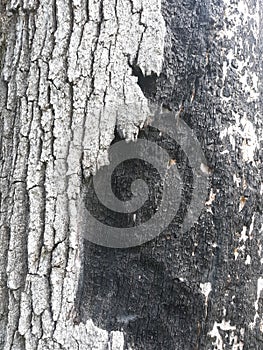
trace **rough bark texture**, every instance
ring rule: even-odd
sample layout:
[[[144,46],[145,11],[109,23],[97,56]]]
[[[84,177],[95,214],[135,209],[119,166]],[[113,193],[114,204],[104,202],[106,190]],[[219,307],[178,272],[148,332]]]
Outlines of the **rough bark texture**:
[[[228,349],[243,350],[263,348],[262,292],[263,288],[262,221],[262,61],[262,4],[260,0],[198,0],[147,0],[42,0],[16,0],[6,2],[1,0],[1,17],[0,148],[0,347],[5,350],[102,349],[179,349]],[[157,105],[178,112],[195,132],[205,152],[211,172],[211,182],[206,205],[198,223],[186,235],[180,235],[180,222],[175,220],[159,238],[140,247],[124,250],[107,249],[83,242],[79,225],[79,199],[90,177],[98,167],[107,163],[107,150],[112,142],[122,138],[133,141],[136,137],[155,138],[154,131],[148,128],[141,130],[152,106]],[[183,179],[190,190],[191,176]],[[132,164],[126,163],[126,170],[130,172]],[[186,159],[181,159],[182,166],[186,166]],[[170,141],[163,137],[164,146]]]

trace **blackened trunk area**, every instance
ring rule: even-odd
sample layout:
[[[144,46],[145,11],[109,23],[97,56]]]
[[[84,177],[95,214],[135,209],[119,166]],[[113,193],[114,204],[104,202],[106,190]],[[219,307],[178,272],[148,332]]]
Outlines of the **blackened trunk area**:
[[[223,29],[224,7],[220,0],[203,1],[189,0],[164,0],[163,13],[168,31],[163,71],[160,77],[144,77],[138,67],[134,67],[133,72],[139,79],[139,84],[148,99],[170,110],[181,111],[181,116],[195,132],[206,156],[211,173],[210,184],[216,197],[209,210],[204,209],[197,225],[185,234],[180,236],[180,223],[183,219],[185,207],[191,196],[191,176],[186,175],[187,159],[180,154],[180,146],[172,144],[175,158],[179,158],[183,176],[185,192],[178,215],[166,231],[153,241],[136,248],[121,250],[100,247],[85,241],[83,274],[79,289],[79,314],[81,322],[91,318],[100,327],[110,330],[123,330],[127,335],[127,342],[136,349],[151,350],[157,349],[168,350],[210,349],[213,341],[208,335],[216,321],[220,323],[222,319],[231,320],[231,325],[236,325],[236,333],[242,337],[241,332],[245,328],[244,350],[263,348],[262,333],[248,325],[254,321],[258,271],[262,268],[258,257],[256,241],[260,241],[260,218],[262,214],[262,205],[259,193],[260,177],[255,167],[250,163],[245,164],[234,152],[231,156],[221,150],[232,150],[231,144],[224,144],[218,132],[234,120],[230,112],[238,106],[239,112],[247,113],[251,121],[257,108],[262,108],[244,100],[237,84],[234,63],[229,69],[229,80],[222,81],[223,54],[221,48],[234,47],[236,38],[231,42],[219,41],[217,33]],[[259,238],[252,241],[243,253],[255,257],[252,266],[248,267],[243,262],[235,260],[234,250],[238,241],[234,232],[241,232],[243,226],[250,227],[254,213],[254,236]],[[121,227],[128,227],[129,219],[106,212],[104,219],[106,223]],[[116,170],[115,175],[145,170],[145,165],[128,162]],[[248,184],[244,193],[234,184],[233,173],[242,174]],[[152,204],[146,213],[154,214],[161,192],[161,186],[152,195]],[[205,297],[200,288],[200,283],[209,283],[212,287],[207,307]],[[249,53],[249,24],[240,34],[248,44],[243,53]],[[139,137],[153,138],[154,130],[144,129]],[[165,148],[171,147],[170,141],[164,135],[162,142]],[[241,196],[247,200],[243,210],[239,210]],[[232,349],[229,332],[222,332],[222,338],[228,336],[229,349]],[[227,95],[231,97],[227,108],[221,101]],[[152,173],[151,184],[159,181],[158,175]],[[97,202],[92,209],[99,212],[101,208]],[[116,182],[115,191],[120,191],[120,184]],[[142,220],[146,214],[142,211],[139,216]]]

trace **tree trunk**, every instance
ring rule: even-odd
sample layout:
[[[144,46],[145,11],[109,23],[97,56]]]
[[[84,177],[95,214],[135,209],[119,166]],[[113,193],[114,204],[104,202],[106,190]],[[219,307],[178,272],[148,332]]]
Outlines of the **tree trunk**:
[[[263,288],[262,217],[262,60],[262,5],[260,0],[186,0],[111,0],[1,0],[1,9],[0,155],[0,348],[5,350],[102,349],[160,349],[164,350],[217,349],[249,350],[263,348],[262,292]],[[123,249],[91,243],[86,234],[87,229],[96,232],[83,209],[89,208],[97,219],[111,227],[126,228],[136,216],[136,228],[149,213],[155,215],[161,201],[162,183],[155,171],[146,178],[154,188],[147,214],[143,211],[132,217],[103,211],[104,207],[94,200],[94,180],[98,171],[109,164],[108,153],[111,146],[125,139],[135,146],[135,139],[155,141],[172,155],[169,164],[177,163],[184,185],[179,209],[175,218],[160,235],[140,245]],[[159,107],[162,114],[171,111],[194,131],[208,163],[204,170],[209,176],[208,188],[199,195],[207,197],[198,221],[184,233],[182,227],[193,196],[194,173],[188,158],[195,158],[196,147],[187,157],[180,144],[150,125],[154,113]],[[134,163],[134,159],[117,168],[112,182],[114,191],[122,199],[129,199],[129,192],[121,196],[123,174],[135,174],[130,183],[146,170],[151,172],[144,162]],[[169,207],[175,206],[173,199]]]

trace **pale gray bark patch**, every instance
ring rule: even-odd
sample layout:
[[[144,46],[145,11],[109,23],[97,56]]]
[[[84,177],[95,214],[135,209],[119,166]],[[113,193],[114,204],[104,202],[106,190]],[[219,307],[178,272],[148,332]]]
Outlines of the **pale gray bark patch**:
[[[124,342],[122,332],[110,333],[94,326],[91,320],[78,325],[74,324],[74,306],[81,264],[80,258],[82,241],[79,233],[78,202],[81,192],[82,175],[87,176],[95,172],[97,168],[107,163],[107,150],[113,139],[115,127],[126,140],[134,140],[149,113],[148,102],[137,83],[138,78],[132,75],[132,67],[137,65],[145,75],[160,74],[162,66],[165,29],[160,0],[143,1],[139,0],[87,0],[46,0],[39,2],[34,0],[20,1],[12,0],[2,4],[4,22],[10,24],[5,27],[6,45],[1,77],[1,116],[0,123],[1,137],[0,178],[1,198],[0,235],[1,239],[0,260],[1,283],[0,288],[0,347],[6,350],[63,349],[122,349]]]

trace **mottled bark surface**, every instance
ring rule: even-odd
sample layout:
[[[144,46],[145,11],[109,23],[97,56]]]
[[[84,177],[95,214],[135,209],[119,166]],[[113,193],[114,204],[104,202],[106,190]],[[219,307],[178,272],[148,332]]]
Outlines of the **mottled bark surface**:
[[[148,0],[92,0],[42,0],[13,1],[1,2],[1,19],[0,150],[0,348],[5,350],[64,349],[177,349],[225,349],[246,350],[263,348],[262,292],[263,288],[262,221],[262,46],[262,4],[260,0],[225,1],[209,0],[204,1]],[[107,151],[111,143],[121,139],[134,140],[137,136],[155,140],[157,136],[152,128],[143,128],[144,122],[151,114],[150,108],[160,107],[177,112],[195,132],[206,156],[211,173],[206,205],[197,224],[183,236],[179,229],[191,194],[191,177],[184,171],[185,194],[180,211],[167,230],[155,240],[140,247],[122,250],[99,247],[83,240],[79,204],[79,199],[97,168],[107,163]],[[187,160],[180,154],[180,145],[173,144],[164,136],[159,142],[174,149],[174,156],[182,168],[187,168]],[[129,162],[115,173],[142,171],[144,167]],[[125,222],[117,216],[111,218],[112,224],[125,226]],[[157,199],[149,210],[153,215],[156,208]],[[152,174],[154,183],[158,175]]]
[[[257,349],[263,348],[262,327],[262,148],[262,62],[260,54],[262,50],[261,9],[260,2],[182,1],[163,2],[163,12],[167,29],[164,66],[161,75],[154,86],[140,77],[139,83],[147,98],[172,110],[181,110],[181,116],[195,131],[203,147],[212,173],[210,194],[204,211],[197,225],[185,235],[181,236],[175,221],[158,239],[141,247],[119,252],[94,246],[86,242],[84,272],[81,303],[81,314],[84,320],[91,316],[97,324],[108,329],[123,329],[127,334],[127,341],[137,349]]]

